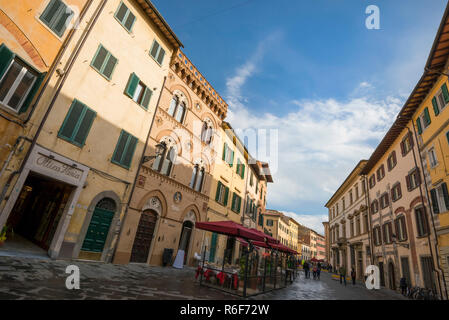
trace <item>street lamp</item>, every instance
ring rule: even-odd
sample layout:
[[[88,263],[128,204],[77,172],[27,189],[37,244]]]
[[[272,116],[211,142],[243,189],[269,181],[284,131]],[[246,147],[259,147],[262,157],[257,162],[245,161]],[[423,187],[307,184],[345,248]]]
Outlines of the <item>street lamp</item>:
[[[156,152],[154,156],[144,156],[142,160],[142,163],[145,163],[151,160],[156,158],[162,154],[166,148],[166,144],[164,142],[160,142],[162,143],[159,143],[155,146],[156,150]]]

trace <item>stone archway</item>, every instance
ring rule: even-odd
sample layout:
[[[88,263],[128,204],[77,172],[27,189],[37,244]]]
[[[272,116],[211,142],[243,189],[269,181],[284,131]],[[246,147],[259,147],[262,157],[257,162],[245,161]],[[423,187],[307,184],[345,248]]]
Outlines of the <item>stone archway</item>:
[[[109,230],[105,240],[104,247],[100,259],[101,261],[110,262],[112,256],[113,248],[110,248],[114,236],[118,235],[118,230],[116,231],[114,227],[119,223],[120,215],[122,208],[120,199],[116,193],[112,191],[105,191],[100,193],[92,199],[87,211],[81,230],[74,248],[72,258],[79,258],[80,253],[91,223],[94,214],[100,202],[105,199],[111,199],[115,204],[116,208],[110,224]]]

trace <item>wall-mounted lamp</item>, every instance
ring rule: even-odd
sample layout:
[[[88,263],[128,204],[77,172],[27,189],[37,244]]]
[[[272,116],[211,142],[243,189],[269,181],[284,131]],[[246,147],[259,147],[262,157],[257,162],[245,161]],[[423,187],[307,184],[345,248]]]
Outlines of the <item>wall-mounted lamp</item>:
[[[166,148],[166,145],[163,141],[162,143],[158,143],[155,147],[156,147],[156,155],[154,156],[144,156],[142,160],[142,163],[145,163],[162,155],[162,154]]]

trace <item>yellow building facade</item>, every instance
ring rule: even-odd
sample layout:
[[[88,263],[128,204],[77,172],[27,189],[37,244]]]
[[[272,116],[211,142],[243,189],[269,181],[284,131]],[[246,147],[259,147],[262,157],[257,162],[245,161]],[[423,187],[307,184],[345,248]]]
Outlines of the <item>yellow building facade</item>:
[[[6,191],[7,196],[1,205],[0,226],[7,225],[12,227],[18,235],[38,245],[54,258],[88,259],[112,262],[119,232],[128,204],[130,192],[135,180],[164,80],[167,75],[172,55],[182,45],[151,3],[145,0],[111,1],[93,0],[81,21],[72,41],[61,58],[57,71],[50,80],[31,119],[36,125],[30,132],[32,137],[36,137],[30,148],[25,148],[15,154],[7,169],[18,173],[8,182],[10,186]]]

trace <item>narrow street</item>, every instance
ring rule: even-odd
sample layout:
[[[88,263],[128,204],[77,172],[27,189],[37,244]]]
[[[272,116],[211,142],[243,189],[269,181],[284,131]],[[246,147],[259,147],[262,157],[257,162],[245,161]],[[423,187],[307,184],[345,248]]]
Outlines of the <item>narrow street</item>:
[[[0,256],[0,299],[12,299],[16,300],[29,299],[77,299],[81,300],[90,299],[110,300],[135,299],[143,300],[147,299],[164,300],[177,299],[196,300],[201,299],[212,300],[223,299],[227,300],[239,298],[215,290],[199,286],[194,277],[195,273],[195,268],[175,269],[171,267],[154,267],[143,264],[118,265],[81,261],[67,261],[38,258]],[[287,288],[250,298],[256,300],[335,300],[358,299],[366,300],[393,299],[405,299],[400,295],[385,288],[378,291],[369,291],[359,284],[354,287],[349,284],[345,287],[341,285],[328,274],[323,273],[320,281],[304,279],[303,272],[293,285]],[[65,286],[66,275],[65,270],[69,264],[77,265],[80,270],[80,290],[68,290]]]

